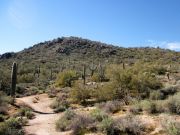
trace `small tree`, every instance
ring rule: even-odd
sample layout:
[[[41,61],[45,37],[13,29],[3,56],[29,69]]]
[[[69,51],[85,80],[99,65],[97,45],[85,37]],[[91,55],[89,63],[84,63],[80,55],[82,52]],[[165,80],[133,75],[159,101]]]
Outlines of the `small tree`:
[[[58,74],[57,77],[55,84],[56,82],[56,86],[57,86],[60,87],[58,86],[63,87],[71,87],[72,86],[72,82],[77,79],[78,79],[78,78],[75,71],[71,70],[67,71],[64,71]]]
[[[90,96],[90,89],[85,85],[78,83],[76,83],[71,92],[71,98],[76,102],[81,103],[85,103],[86,102],[86,98],[87,100]]]

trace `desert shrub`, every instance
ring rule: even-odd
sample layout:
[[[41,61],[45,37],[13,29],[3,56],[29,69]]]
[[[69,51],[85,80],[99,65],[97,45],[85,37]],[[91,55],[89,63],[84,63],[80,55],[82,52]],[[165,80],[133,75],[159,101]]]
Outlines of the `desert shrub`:
[[[116,99],[116,93],[113,83],[108,83],[103,85],[101,85],[97,87],[99,88],[94,91],[94,95],[98,102],[111,100]]]
[[[25,88],[21,86],[18,86],[17,84],[16,91],[18,94],[24,94],[25,90]]]
[[[99,109],[95,109],[91,111],[90,114],[92,117],[93,118],[98,121],[100,122],[101,121],[106,117],[108,117],[108,115],[104,112]]]
[[[162,85],[156,78],[151,76],[151,74],[147,73],[142,73],[144,74],[139,73],[138,75],[133,76],[133,77],[130,83],[130,88],[136,90],[141,94],[142,93],[147,93],[146,97],[148,97],[148,94],[150,90],[156,90],[162,87]]]
[[[20,76],[18,76],[18,83],[33,83],[35,79],[33,75],[31,74],[24,74]]]
[[[175,64],[171,65],[171,66],[169,70],[171,73],[178,73],[179,71],[179,64]]]
[[[66,131],[71,129],[71,125],[72,121],[76,115],[72,110],[68,109],[69,110],[66,110],[64,114],[60,119],[56,121],[56,130],[61,131]]]
[[[85,103],[88,98],[90,98],[90,91],[91,91],[88,87],[88,86],[78,83],[77,82],[71,91],[71,94],[70,95],[73,100],[74,101],[80,103]]]
[[[94,125],[94,120],[88,115],[77,115],[73,120],[71,124],[71,129],[73,130],[73,134],[76,135],[82,135],[89,131],[94,129],[93,123]]]
[[[165,67],[157,65],[150,67],[150,71],[153,73],[155,73],[159,75],[165,75],[167,71],[167,69]]]
[[[165,101],[163,100],[156,100],[158,101],[154,101],[155,105],[155,107],[156,113],[160,113],[167,112],[167,108],[165,108]]]
[[[0,91],[0,105],[4,103],[12,103],[12,98],[6,95],[4,92]]]
[[[79,115],[75,114],[72,110],[67,110],[64,114],[56,123],[56,130],[64,131],[71,130],[72,130],[74,135],[80,135],[85,133],[90,130],[91,130],[92,126],[94,122],[94,121],[90,116],[86,115]]]
[[[111,101],[103,102],[98,104],[98,107],[104,111],[104,112],[109,113],[114,113],[121,110],[123,105],[124,105],[126,104],[122,102],[117,100],[113,100],[115,101]]]
[[[174,119],[173,118],[169,119],[168,118],[164,118],[162,121],[162,124],[161,122],[163,129],[164,129],[167,134],[168,132],[168,135],[179,135],[180,133],[180,122],[178,122]]]
[[[120,118],[116,119],[114,122],[114,127],[117,127],[115,128],[119,130],[115,131],[119,133],[117,134],[124,134],[135,135],[139,135],[144,134],[146,129],[146,125],[137,117],[132,115],[127,115],[127,116]]]
[[[136,102],[132,105],[131,106],[129,111],[134,114],[140,114],[140,112],[145,111],[149,113],[160,113],[165,112],[166,109],[164,107],[164,101],[162,100],[154,100],[156,101],[148,100],[141,100],[143,101],[138,101]]]
[[[30,86],[28,89],[28,91],[26,92],[29,92],[25,94],[31,95],[34,95],[38,93],[39,91],[38,87],[34,86]]]
[[[180,92],[170,97],[166,100],[165,106],[168,108],[169,112],[173,113],[180,114]]]
[[[111,81],[107,83],[105,83],[101,86],[98,86],[98,88],[95,92],[95,95],[98,101],[106,101],[110,100],[121,99],[125,100],[126,104],[130,103],[128,102],[129,98],[127,97],[136,96],[143,98],[148,98],[151,90],[157,90],[161,88],[162,86],[161,82],[155,77],[157,76],[153,76],[151,70],[150,72],[149,67],[147,67],[141,64],[140,65],[136,64],[133,66],[129,67],[125,69],[119,68],[121,67],[116,67],[115,70],[112,66],[112,69],[107,69],[109,70],[108,77],[109,77]]]
[[[0,114],[6,114],[7,109],[7,105],[3,104],[1,104],[0,109]]]
[[[129,111],[134,114],[140,114],[138,113],[142,112],[142,108],[139,102],[135,102],[134,104],[130,106],[130,110]]]
[[[158,90],[156,91],[154,91],[150,92],[150,94],[149,98],[152,100],[159,100],[164,99],[164,94],[162,93]]]
[[[7,110],[8,106],[9,103],[10,105],[13,101],[13,99],[5,94],[4,92],[0,91],[0,114],[5,114]]]
[[[54,88],[50,88],[47,93],[49,94],[47,95],[51,98],[57,97],[56,96],[59,91]]]
[[[180,96],[178,92],[177,94],[169,97],[168,99],[164,100],[158,100],[154,101],[150,100],[142,100],[141,102],[135,103],[135,104],[131,106],[130,111],[131,112],[135,114],[137,114],[142,111],[142,110],[147,112],[150,113],[159,113],[168,112],[178,114],[180,114]]]
[[[18,116],[27,117],[29,119],[35,118],[34,117],[34,113],[33,115],[32,109],[31,109],[27,107],[23,107],[23,109],[22,107],[16,115]]]
[[[0,114],[0,122],[4,122],[5,118],[4,115]]]
[[[156,113],[156,106],[155,102],[148,100],[143,100],[140,104],[140,105],[142,109],[143,110],[149,113]]]
[[[9,94],[10,87],[11,81],[10,75],[10,71],[6,70],[0,70],[0,90],[6,92],[4,93]]]
[[[23,132],[22,125],[23,127],[22,121],[16,118],[11,118],[6,121],[2,123],[0,123],[0,135],[24,135],[24,130]]]
[[[72,81],[78,78],[75,77],[77,77],[76,74],[76,72],[72,70],[68,71],[64,71],[58,74],[57,76],[56,83],[55,81],[56,86],[61,87],[71,87],[72,85]]]
[[[34,68],[32,66],[26,65],[21,65],[23,66],[19,66],[18,74],[21,75],[23,75],[33,73]]]
[[[150,71],[146,71],[146,68],[142,66],[140,67],[136,65],[129,68],[122,70],[114,70],[112,73],[113,77],[112,78],[111,89],[115,91],[116,95],[116,98],[121,99],[125,98],[129,92],[130,90],[132,95],[134,92],[134,96],[140,96],[139,95],[140,94],[144,98],[148,97],[150,95],[148,95],[150,90],[156,90],[162,87],[162,85],[159,81],[155,76],[152,76]],[[138,93],[138,95],[136,94]]]
[[[99,130],[103,132],[108,135],[113,135],[116,129],[117,128],[113,125],[114,123],[113,119],[110,117],[105,117],[101,122],[99,128]]]
[[[110,80],[106,77],[101,75],[102,74],[97,73],[93,74],[93,76],[91,78],[92,81],[95,82],[108,82]]]
[[[54,102],[49,106],[53,109],[54,109],[54,112],[59,113],[57,112],[62,112],[69,108],[70,104],[68,100],[67,101],[66,97],[62,96],[60,96],[56,98]]]
[[[99,82],[100,80],[100,79],[97,73],[94,73],[92,77],[91,78],[92,81],[95,82]]]
[[[171,86],[160,89],[160,92],[163,94],[164,98],[163,99],[167,98],[169,95],[173,95],[178,92],[179,86],[177,85],[173,86]]]

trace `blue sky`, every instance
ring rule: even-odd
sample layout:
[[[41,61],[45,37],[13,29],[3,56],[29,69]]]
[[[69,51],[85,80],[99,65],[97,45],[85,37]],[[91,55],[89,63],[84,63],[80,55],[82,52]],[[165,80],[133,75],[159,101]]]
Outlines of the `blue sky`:
[[[124,47],[130,47],[151,46],[155,47],[160,46],[160,47],[180,51],[180,0],[0,0],[0,54],[9,51],[19,51],[40,42],[63,36],[76,36],[80,37],[112,44]]]

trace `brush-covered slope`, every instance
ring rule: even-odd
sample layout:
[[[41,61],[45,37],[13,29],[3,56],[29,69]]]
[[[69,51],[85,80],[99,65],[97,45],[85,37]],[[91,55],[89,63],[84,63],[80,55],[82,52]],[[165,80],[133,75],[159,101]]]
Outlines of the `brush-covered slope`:
[[[142,48],[124,48],[106,44],[104,43],[89,40],[76,37],[61,37],[63,38],[59,38],[49,41],[47,41],[39,43],[20,52],[16,53],[6,53],[1,55],[0,58],[1,63],[5,61],[13,60],[22,61],[20,62],[26,61],[30,62],[29,63],[42,60],[50,62],[54,62],[60,60],[58,59],[71,58],[78,61],[78,60],[87,59],[85,60],[86,62],[88,58],[89,59],[93,58],[94,60],[98,58],[107,59],[111,59],[109,60],[115,59],[120,61],[124,61],[128,59],[135,60],[139,59],[147,61],[161,60],[170,61],[178,61],[180,58],[180,53],[168,50],[166,50],[158,48],[148,48],[150,47]]]
[[[174,63],[177,64],[180,60],[180,52],[170,51],[172,50],[166,50],[158,48],[148,48],[150,47],[142,48],[124,48],[106,44],[104,43],[89,40],[75,37],[64,37],[58,38],[53,40],[40,43],[16,53],[7,53],[0,55],[0,80],[1,84],[0,90],[9,87],[11,66],[15,60],[18,64],[18,84],[28,83],[32,83],[43,84],[46,86],[49,84],[49,80],[55,79],[57,74],[65,69],[72,69],[78,72],[82,72],[82,64],[86,64],[88,68],[92,63],[97,65],[100,63],[104,65],[108,65],[114,63],[119,64],[123,62],[130,65],[137,61],[141,61],[153,63],[159,63],[165,65]],[[41,71],[39,79],[35,74],[39,66]]]

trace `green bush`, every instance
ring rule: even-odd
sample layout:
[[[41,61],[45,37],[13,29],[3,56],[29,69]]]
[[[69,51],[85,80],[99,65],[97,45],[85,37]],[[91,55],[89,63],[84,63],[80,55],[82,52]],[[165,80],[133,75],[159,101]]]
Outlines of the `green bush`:
[[[150,67],[150,71],[153,73],[155,73],[159,75],[165,75],[167,71],[167,69],[165,67],[157,65]]]
[[[155,102],[148,100],[150,101],[146,100],[143,100],[140,104],[142,108],[142,110],[143,110],[149,113],[156,113],[156,106]]]
[[[18,76],[18,83],[33,83],[35,79],[35,77],[31,74],[24,74],[20,76]]]
[[[102,131],[106,134],[109,135],[113,135],[115,130],[115,127],[113,126],[114,122],[112,118],[108,117],[105,117],[100,124],[100,128],[99,126],[100,131]]]
[[[16,92],[19,94],[24,94],[25,90],[25,88],[21,86],[18,86],[17,84],[16,88]]]
[[[71,94],[70,95],[73,100],[74,101],[80,103],[85,103],[88,98],[90,98],[90,88],[89,90],[88,86],[78,83],[77,82],[71,91]]]
[[[173,113],[180,114],[180,92],[175,95],[170,97],[166,100],[165,106],[168,108],[169,112]]]
[[[111,76],[112,83],[109,83],[111,86],[112,93],[115,93],[116,95],[115,97],[119,99],[123,99],[127,97],[127,95],[131,93],[134,96],[140,96],[143,98],[147,98],[149,95],[149,91],[152,90],[156,90],[161,88],[162,86],[162,85],[158,79],[154,76],[152,76],[152,74],[145,65],[139,65],[135,64],[134,66],[124,69],[125,70],[121,69],[120,68],[112,71],[112,78]]]
[[[71,128],[73,132],[74,135],[83,135],[88,132],[92,129],[95,129],[93,128],[94,120],[88,115],[77,115],[73,120],[71,124]]]
[[[10,71],[6,70],[4,70],[0,69],[0,91],[2,91],[6,93],[7,94],[9,94],[10,87],[11,81]]]
[[[57,77],[57,78],[55,83],[57,87],[71,87],[72,85],[73,80],[77,79],[76,72],[72,70],[68,71],[64,71],[58,74]]]
[[[157,106],[155,101],[147,100],[142,100],[142,101],[134,103],[130,108],[130,112],[132,112],[134,114],[138,114],[142,111],[145,111],[149,113],[157,113]]]
[[[180,93],[178,93],[174,95],[169,97],[168,99],[164,100],[154,100],[156,101],[148,100],[142,100],[142,101],[131,106],[130,111],[133,113],[137,114],[142,111],[142,110],[147,112],[150,113],[160,113],[167,112],[176,114],[180,114]]]
[[[136,135],[141,135],[145,133],[146,129],[146,125],[144,124],[143,123],[138,117],[131,115],[127,115],[127,116],[119,118],[114,121],[113,128],[114,126],[116,130],[113,131],[116,131],[116,134],[121,134]]]
[[[170,118],[172,119],[169,119],[165,118],[162,122],[162,126],[166,133],[168,133],[168,135],[179,135],[180,133],[180,122],[178,122],[174,119]]]
[[[110,80],[108,78],[103,75],[102,77],[102,75],[98,73],[94,73],[92,77],[91,78],[92,81],[95,82],[108,82]]]
[[[34,113],[33,115],[32,109],[31,109],[27,107],[24,107],[20,109],[17,115],[17,116],[21,116],[26,117],[29,119],[33,119],[34,117]]]
[[[163,99],[167,98],[169,95],[173,95],[178,92],[179,86],[180,85],[173,85],[175,86],[171,86],[160,89],[160,91],[164,97]]]
[[[97,73],[94,73],[92,77],[91,78],[92,81],[95,82],[100,82],[100,79]]]
[[[84,134],[90,130],[91,126],[92,124],[93,126],[94,120],[92,118],[87,115],[79,115],[75,114],[72,110],[67,110],[64,114],[56,123],[56,130],[60,131],[64,131],[71,130],[74,132],[71,134],[76,135],[80,135]]]
[[[115,85],[111,82],[109,82],[102,85],[99,85],[97,89],[96,90],[95,88],[94,95],[98,102],[112,100],[116,99],[116,92],[114,86]]]
[[[70,104],[68,100],[62,96],[58,97],[57,97],[55,101],[49,106],[53,109],[54,109],[54,112],[59,113],[57,112],[62,112],[69,108]]]
[[[8,108],[8,104],[9,104],[13,103],[13,99],[5,94],[4,92],[0,91],[0,114],[6,114],[7,108]]]
[[[24,132],[22,128],[23,124],[22,126],[22,121],[21,121],[16,118],[10,118],[10,119],[2,123],[0,123],[0,135],[24,135]]]
[[[156,91],[154,91],[150,92],[150,94],[149,98],[152,100],[159,100],[164,99],[164,94],[162,93],[158,90]]]
[[[98,121],[100,122],[106,117],[108,117],[108,115],[99,109],[95,109],[91,111],[90,114],[92,117],[93,118]]]
[[[165,102],[167,101],[161,100],[156,100],[158,101],[154,101],[156,110],[156,113],[160,113],[167,112],[168,111],[166,107],[165,106]]]
[[[114,101],[109,101],[100,103],[98,104],[98,108],[102,109],[104,112],[109,113],[113,113],[117,112],[121,110],[123,105],[124,105],[126,104],[122,102],[117,100],[112,100]]]
[[[76,118],[76,114],[71,110],[70,109],[66,110],[64,114],[60,119],[56,121],[56,130],[61,131],[66,131],[71,129],[71,125],[72,121],[74,118],[75,116]]]
[[[4,115],[0,114],[0,122],[4,122],[5,118]]]
[[[130,110],[129,111],[134,114],[140,114],[141,111],[142,113],[142,108],[139,102],[135,103],[134,104],[130,106]]]

